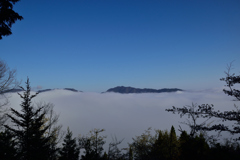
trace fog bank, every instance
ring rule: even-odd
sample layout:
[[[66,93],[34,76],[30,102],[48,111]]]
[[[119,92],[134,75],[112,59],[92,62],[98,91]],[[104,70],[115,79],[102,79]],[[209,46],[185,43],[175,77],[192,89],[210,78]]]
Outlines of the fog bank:
[[[239,102],[232,102],[233,98],[226,95],[220,90],[213,90],[197,92],[192,92],[188,91],[171,93],[137,94],[99,93],[89,93],[75,92],[63,90],[54,90],[52,91],[40,93],[37,97],[33,99],[34,103],[40,102],[53,103],[55,112],[60,114],[59,123],[63,125],[64,131],[68,126],[73,132],[74,136],[78,136],[80,134],[85,134],[95,128],[107,130],[102,134],[108,136],[108,141],[110,141],[112,136],[116,136],[119,140],[124,138],[124,144],[131,142],[132,138],[144,132],[147,128],[152,127],[153,129],[170,130],[172,124],[179,135],[178,129],[181,121],[185,121],[186,117],[180,119],[179,115],[167,112],[164,110],[173,106],[180,107],[194,103],[201,104],[214,104],[216,111],[217,109],[224,110],[229,110],[234,109],[233,104]],[[10,99],[10,103],[9,107],[20,109],[21,98],[16,93],[12,93]],[[188,129],[185,125],[181,125],[183,128]]]

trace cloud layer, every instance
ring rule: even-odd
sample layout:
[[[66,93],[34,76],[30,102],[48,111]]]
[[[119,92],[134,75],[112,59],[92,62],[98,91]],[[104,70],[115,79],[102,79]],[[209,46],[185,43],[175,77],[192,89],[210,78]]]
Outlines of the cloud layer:
[[[59,124],[62,124],[65,131],[68,126],[72,130],[75,136],[88,133],[91,129],[98,128],[107,130],[103,134],[108,136],[108,141],[111,141],[111,136],[115,136],[119,139],[124,138],[124,144],[131,142],[132,138],[144,132],[148,127],[152,127],[153,129],[170,130],[171,125],[175,126],[176,130],[179,128],[179,122],[185,120],[185,118],[180,119],[179,115],[173,114],[164,110],[173,106],[180,107],[194,103],[201,104],[214,104],[215,109],[226,110],[234,109],[232,98],[222,93],[222,91],[215,91],[187,92],[144,94],[128,94],[106,93],[102,94],[98,93],[85,93],[77,92],[79,93],[63,90],[52,90],[54,91],[45,92],[40,94],[34,99],[34,103],[41,102],[53,103],[56,113],[60,114]],[[10,101],[11,103],[9,107],[12,107],[16,109],[20,109],[21,98],[15,93],[11,95]],[[188,129],[185,125],[183,128]]]

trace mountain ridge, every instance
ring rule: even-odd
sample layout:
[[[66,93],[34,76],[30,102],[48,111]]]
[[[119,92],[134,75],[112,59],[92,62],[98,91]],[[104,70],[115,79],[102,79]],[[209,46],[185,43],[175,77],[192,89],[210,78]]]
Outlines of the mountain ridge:
[[[116,87],[108,89],[106,92],[103,93],[110,92],[112,92],[125,94],[130,93],[156,93],[171,92],[183,91],[182,89],[174,88],[166,88],[158,89],[142,88],[144,89],[139,88],[129,87],[122,86],[118,86]]]
[[[138,88],[121,86],[116,86],[118,87],[111,88],[104,92],[100,92],[103,93],[109,93],[107,92],[118,93],[124,94],[133,93],[158,93],[171,92],[184,91],[184,90],[176,88],[165,88],[159,89],[143,88]],[[75,88],[66,88],[58,89],[60,88],[57,88],[53,89],[46,89],[35,91],[39,93],[40,93],[52,91],[57,90],[65,90],[75,92],[82,92],[82,91],[74,89]],[[20,89],[14,89],[6,91],[5,93],[9,93],[20,92],[24,90]]]
[[[40,93],[56,90],[65,90],[75,92],[82,92],[82,91],[74,89],[75,88],[66,88],[58,89],[60,88],[56,88],[54,89],[46,89],[35,91],[39,93]],[[16,88],[18,89],[13,89],[5,91],[4,93],[12,93],[24,91],[20,88]]]

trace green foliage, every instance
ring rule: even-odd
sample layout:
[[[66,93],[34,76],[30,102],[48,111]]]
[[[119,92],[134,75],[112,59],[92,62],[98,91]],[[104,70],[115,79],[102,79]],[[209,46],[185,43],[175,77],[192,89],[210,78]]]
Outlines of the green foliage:
[[[84,149],[84,151],[85,155],[82,155],[81,159],[84,160],[95,160],[102,159],[103,145],[105,144],[105,140],[106,136],[100,136],[99,134],[104,131],[106,131],[103,129],[92,129],[87,136],[80,136],[79,139],[79,143],[80,149]]]
[[[151,129],[146,130],[141,136],[136,136],[136,138],[133,138],[133,143],[129,145],[131,147],[133,151],[134,159],[138,160],[149,159],[164,159],[173,160],[178,159],[179,155],[179,144],[174,127],[172,126],[170,133],[167,131],[156,130],[154,135],[151,134]]]
[[[176,134],[175,129],[172,125],[170,132],[169,139],[169,156],[171,160],[179,159],[177,158],[179,154],[178,148],[179,144],[178,146],[178,140]]]
[[[22,20],[24,18],[21,16],[13,10],[13,5],[20,0],[0,0],[0,39],[2,39],[2,36],[7,36],[12,34],[11,29],[13,23],[18,20]]]
[[[76,142],[76,138],[72,138],[72,133],[69,129],[68,127],[67,132],[67,133],[64,139],[63,146],[60,151],[60,155],[59,160],[78,160],[80,151],[80,149],[77,145]]]
[[[133,143],[129,145],[132,150],[134,158],[134,160],[142,160],[146,159],[151,160],[178,160],[207,159],[210,153],[209,151],[210,149],[203,135],[193,137],[189,135],[188,135],[186,131],[183,131],[180,137],[178,138],[175,131],[174,127],[172,125],[170,132],[166,131],[156,130],[156,133],[152,135],[150,131],[150,129],[146,130],[141,136],[137,136],[133,139]]]
[[[153,134],[152,136],[151,132],[151,128],[148,128],[143,134],[134,138],[133,137],[133,142],[134,143],[130,144],[130,148],[131,147],[133,152],[133,156],[135,160],[139,160],[150,159],[153,147],[157,138],[157,130],[154,136]]]
[[[167,131],[163,131],[159,130],[158,137],[158,138],[155,142],[153,150],[153,154],[152,154],[155,159],[171,159],[169,160],[177,159],[177,158],[179,155],[179,148],[178,150],[179,145],[178,138],[177,138],[175,130],[173,126],[172,125],[170,132],[170,133]]]
[[[167,130],[163,131],[159,130],[158,133],[158,137],[153,147],[153,154],[151,155],[157,159],[168,159],[169,157],[169,134]]]

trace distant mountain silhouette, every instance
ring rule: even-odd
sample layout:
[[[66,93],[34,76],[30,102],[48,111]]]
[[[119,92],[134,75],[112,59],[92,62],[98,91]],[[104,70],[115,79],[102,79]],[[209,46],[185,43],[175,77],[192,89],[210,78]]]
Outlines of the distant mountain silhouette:
[[[11,93],[24,91],[21,89],[10,89],[12,90],[8,90],[3,93]],[[78,90],[77,90],[73,88],[65,88],[61,90],[66,90],[74,92],[83,92]],[[44,90],[39,90],[36,92],[41,93],[55,90],[56,89],[42,89]]]
[[[118,87],[111,88],[106,91],[107,92],[103,92],[101,93],[112,92],[125,94],[128,93],[157,93],[170,92],[183,91],[182,89],[174,88],[169,88],[157,89],[153,89],[145,88],[143,89],[131,87],[117,86]],[[66,88],[62,89],[48,89],[38,90],[37,92],[41,93],[55,90],[65,90],[75,92],[83,92],[78,90],[77,90],[73,88]],[[11,90],[6,91],[3,93],[11,93],[24,91],[21,89],[13,89]]]
[[[73,88],[64,88],[64,90],[67,90],[75,92],[81,92],[83,91],[79,91]]]
[[[111,88],[106,91],[107,92],[123,93],[157,93],[170,92],[183,91],[182,89],[174,88],[170,88],[156,89],[152,89],[146,88],[142,89],[130,87],[119,86],[117,87]]]
[[[43,90],[38,90],[38,94],[39,93],[50,91],[54,89],[45,89]]]
[[[77,90],[73,88],[65,88],[61,90],[66,90],[74,92],[83,92],[78,90]],[[38,92],[40,93],[54,90],[56,89],[45,89],[43,90],[39,90]]]

